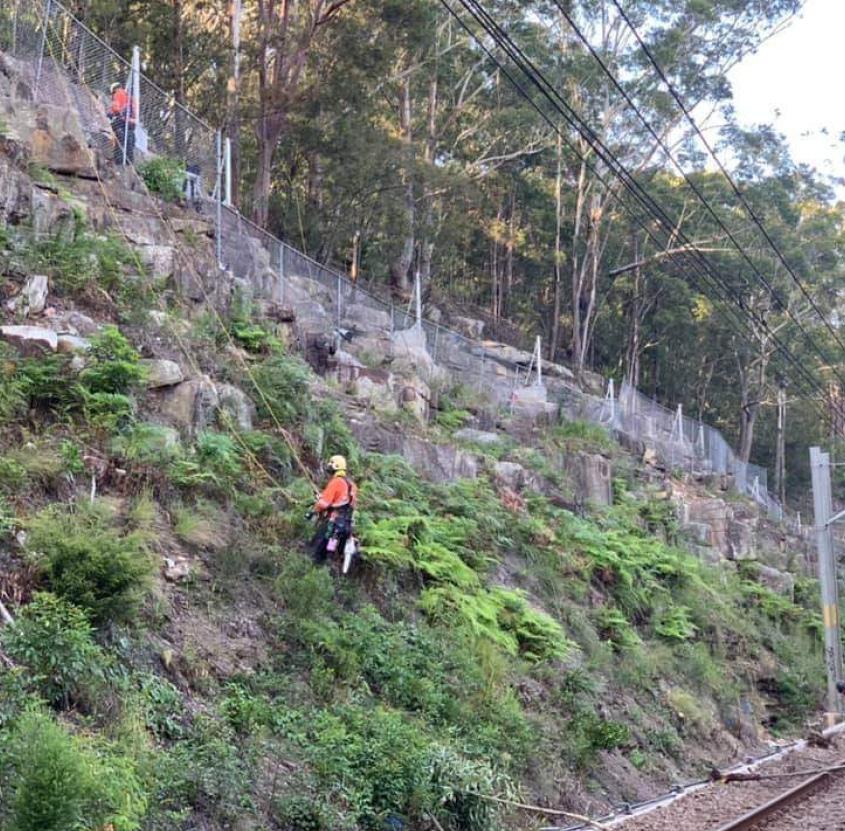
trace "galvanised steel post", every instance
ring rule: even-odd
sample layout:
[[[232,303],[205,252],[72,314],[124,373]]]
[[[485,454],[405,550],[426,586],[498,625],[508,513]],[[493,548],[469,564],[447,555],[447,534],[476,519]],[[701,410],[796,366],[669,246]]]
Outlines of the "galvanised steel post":
[[[841,633],[836,565],[834,555],[831,529],[832,517],[832,504],[829,454],[821,452],[820,447],[811,447],[810,456],[818,561],[825,643],[825,660],[827,672],[827,719],[829,724],[835,723],[842,716],[842,699],[836,685],[843,680]]]
[[[34,87],[33,100],[37,101],[39,88],[43,67],[43,60],[46,47],[46,42],[52,7],[52,0],[46,0],[45,13],[38,57]]]

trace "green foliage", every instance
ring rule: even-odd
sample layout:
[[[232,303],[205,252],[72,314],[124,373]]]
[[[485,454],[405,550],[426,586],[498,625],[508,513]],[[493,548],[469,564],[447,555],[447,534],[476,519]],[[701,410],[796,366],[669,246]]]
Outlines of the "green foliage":
[[[440,409],[435,416],[435,424],[450,432],[461,429],[471,420],[472,415],[469,411],[460,409]]]
[[[185,165],[182,161],[164,156],[157,156],[146,161],[139,166],[138,170],[148,189],[168,202],[179,202],[183,196],[186,171]]]
[[[116,831],[136,831],[146,811],[146,796],[132,761],[112,752],[110,747],[101,748],[70,734],[46,714],[34,710],[23,715],[16,724],[9,745],[9,764],[12,770],[9,818],[4,828],[14,831],[71,831],[75,829],[111,827]]]
[[[139,362],[139,354],[115,326],[108,326],[91,338],[91,348],[86,361],[86,366],[80,375],[80,382],[89,393],[126,394],[144,379],[144,371]]]
[[[138,531],[122,534],[111,525],[104,513],[95,506],[80,506],[74,511],[58,505],[45,508],[28,523],[27,549],[41,572],[48,588],[63,599],[87,611],[95,626],[120,621],[131,621],[144,595],[152,573],[152,562],[146,548],[144,535]]]
[[[264,419],[277,419],[284,426],[291,426],[301,423],[306,417],[312,404],[309,397],[310,370],[304,362],[292,356],[277,354],[267,358],[252,371],[257,388],[255,397],[260,417]]]
[[[48,593],[39,593],[21,612],[14,627],[7,627],[2,630],[2,643],[9,656],[27,668],[29,673],[28,681],[50,705],[68,707],[70,703],[85,695],[102,675],[103,657],[93,638],[93,631],[84,613],[79,609]]]
[[[583,421],[568,421],[550,430],[550,436],[553,442],[566,449],[584,449],[601,452],[614,449],[615,444],[606,429],[591,422]]]
[[[97,235],[90,230],[80,213],[74,215],[74,226],[69,232],[46,238],[28,246],[23,253],[23,257],[32,273],[45,273],[49,275],[54,287],[69,294],[79,294],[94,285],[129,300],[133,291],[127,277],[127,271],[130,266],[137,266],[137,257],[122,239],[113,234]]]
[[[330,820],[325,806],[318,801],[305,796],[290,796],[278,800],[274,806],[273,813],[276,820],[285,831],[328,831]]]
[[[113,438],[110,447],[112,453],[126,462],[135,464],[165,467],[181,456],[181,448],[178,442],[173,441],[171,432],[160,425],[149,423],[142,423],[131,425]]]

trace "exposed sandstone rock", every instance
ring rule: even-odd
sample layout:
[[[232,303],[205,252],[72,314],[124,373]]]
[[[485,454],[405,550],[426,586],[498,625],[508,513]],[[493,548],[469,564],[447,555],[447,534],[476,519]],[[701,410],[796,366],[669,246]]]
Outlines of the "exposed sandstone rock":
[[[46,275],[32,275],[26,281],[20,292],[6,304],[10,311],[26,316],[39,314],[45,309],[48,293],[48,279]]]
[[[162,359],[142,359],[139,363],[143,366],[145,373],[145,382],[148,389],[173,386],[182,382],[184,377],[181,367],[174,361]]]
[[[47,352],[55,352],[57,348],[57,336],[54,331],[42,327],[32,326],[19,326],[12,325],[0,327],[0,337],[13,346],[23,355],[38,355]]]

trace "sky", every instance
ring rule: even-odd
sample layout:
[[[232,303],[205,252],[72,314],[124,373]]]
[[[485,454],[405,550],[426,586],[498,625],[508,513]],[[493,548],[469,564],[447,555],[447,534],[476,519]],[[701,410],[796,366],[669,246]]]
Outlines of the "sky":
[[[845,145],[838,140],[845,127],[845,0],[806,0],[803,10],[790,26],[762,45],[756,54],[749,55],[729,73],[729,78],[733,86],[735,106],[739,122],[744,126],[768,122],[786,136],[796,161],[806,163],[829,175],[845,178]],[[842,186],[836,188],[842,194]]]

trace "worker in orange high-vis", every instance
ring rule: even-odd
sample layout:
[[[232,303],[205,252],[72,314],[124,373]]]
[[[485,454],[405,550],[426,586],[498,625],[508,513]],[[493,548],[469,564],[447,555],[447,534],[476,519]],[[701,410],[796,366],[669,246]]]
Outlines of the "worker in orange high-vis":
[[[110,86],[111,100],[109,110],[109,119],[116,138],[116,145],[114,155],[115,164],[121,164],[134,162],[135,133],[138,111],[137,100],[133,99],[123,85],[119,83],[115,83]],[[124,142],[126,146],[124,155]]]
[[[346,458],[337,454],[328,461],[327,468],[331,476],[329,481],[308,517],[318,516],[321,521],[312,543],[312,556],[316,564],[323,564],[330,553],[343,552],[347,541],[352,533],[353,515],[357,499],[357,488],[348,476]]]

